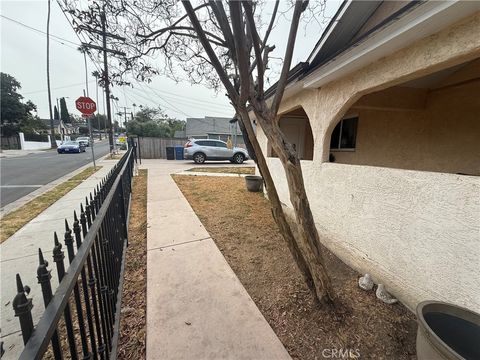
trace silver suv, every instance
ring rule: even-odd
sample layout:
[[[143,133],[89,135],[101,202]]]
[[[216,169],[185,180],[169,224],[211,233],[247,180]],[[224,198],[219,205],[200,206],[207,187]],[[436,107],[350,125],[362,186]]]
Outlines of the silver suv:
[[[184,151],[184,158],[187,160],[193,160],[196,164],[201,164],[208,160],[228,160],[233,163],[240,164],[249,159],[248,153],[245,149],[236,147],[229,149],[226,143],[220,140],[206,139],[191,139],[185,144]]]

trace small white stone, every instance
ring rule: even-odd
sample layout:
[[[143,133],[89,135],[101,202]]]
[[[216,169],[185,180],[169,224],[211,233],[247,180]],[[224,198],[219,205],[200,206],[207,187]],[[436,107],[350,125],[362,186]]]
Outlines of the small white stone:
[[[358,282],[360,288],[366,291],[368,291],[373,289],[374,283],[370,275],[368,273],[364,275],[366,276],[360,277],[360,278]]]
[[[376,294],[377,298],[384,302],[385,303],[389,304],[393,304],[397,302],[398,300],[389,293],[388,293],[383,284],[378,284],[378,289],[377,287]]]

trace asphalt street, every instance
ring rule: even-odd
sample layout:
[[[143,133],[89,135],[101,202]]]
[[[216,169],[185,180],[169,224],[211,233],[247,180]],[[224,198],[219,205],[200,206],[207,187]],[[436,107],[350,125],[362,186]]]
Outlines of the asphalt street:
[[[88,146],[85,153],[57,154],[56,150],[51,150],[19,157],[2,158],[0,161],[0,206],[2,207],[55,180],[87,164],[92,162],[92,157],[91,150]],[[96,159],[106,155],[109,151],[108,139],[95,143],[94,150]]]

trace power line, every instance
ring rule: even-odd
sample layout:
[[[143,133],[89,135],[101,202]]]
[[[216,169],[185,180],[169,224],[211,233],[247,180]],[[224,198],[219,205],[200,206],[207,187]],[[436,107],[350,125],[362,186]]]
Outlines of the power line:
[[[177,107],[166,100],[147,85],[144,85],[148,88],[157,96],[165,102],[171,106],[179,112],[186,116],[190,117],[192,116],[186,113],[182,110]],[[142,88],[142,84],[140,83],[139,84]]]
[[[164,90],[160,90],[155,88],[149,87],[151,88],[158,91],[158,92],[173,95],[171,96],[179,97],[183,99],[188,99],[191,101],[205,103],[214,105],[218,106],[231,108],[232,107],[228,105],[224,105],[220,104],[210,101],[203,100],[199,98],[187,97],[187,98],[183,95],[170,92]]]
[[[154,104],[158,104],[158,102],[153,100],[150,96],[149,97],[145,91],[146,90],[141,90],[145,95],[140,94],[140,90],[136,89],[135,89],[138,93],[133,95],[135,95],[141,97],[146,100],[149,101]],[[178,111],[168,106],[164,105],[161,105],[165,108],[174,112],[178,112]],[[132,90],[134,90],[133,88]],[[187,116],[189,116],[188,114]]]
[[[154,100],[149,96],[148,97],[147,92],[144,90],[141,91],[146,94],[144,95],[142,95],[138,93],[136,94],[131,92],[130,94],[133,96],[133,95],[137,95],[135,96],[138,100],[138,96],[142,97],[144,99],[149,101],[154,104],[158,104],[158,102]],[[161,105],[164,107],[169,110],[177,112],[176,110],[164,105]],[[205,120],[200,120],[206,124],[210,124],[209,122]],[[138,89],[130,89],[135,91],[140,92],[140,90]],[[220,110],[213,110],[218,114],[219,114]],[[212,109],[208,109],[206,110],[212,112]],[[185,115],[189,117],[195,117],[190,115],[189,115]],[[201,109],[201,107],[195,106],[193,107],[198,107],[196,108]],[[218,116],[221,117],[229,117],[227,116]]]
[[[76,32],[74,27],[72,23],[68,17],[61,4],[59,1],[60,0],[57,0],[57,3],[62,12],[66,19],[69,24],[73,30],[80,42],[80,44],[83,44],[85,42],[84,40],[80,38],[79,34]],[[99,72],[99,73],[103,73],[101,69],[95,61],[92,56],[90,52],[87,51],[87,53],[90,59],[96,68]]]
[[[165,97],[158,94],[154,89],[147,85],[146,85],[151,91],[153,93],[162,100],[177,110],[176,112],[179,112],[183,114],[188,117],[194,117],[190,115],[181,110],[176,106],[171,103],[165,99]],[[196,104],[192,104],[189,106],[196,108],[201,109],[212,112],[212,108],[207,105],[205,106],[200,105]],[[192,98],[184,97],[181,100],[177,99],[169,99],[172,101],[176,102],[180,102],[180,100],[184,106],[185,102]],[[219,113],[223,113],[227,109],[216,109],[215,112]],[[141,86],[144,93],[148,93],[143,89],[141,82],[137,83]]]
[[[46,35],[47,33],[46,32],[28,25],[19,21],[16,20],[0,14],[0,17],[10,21],[40,34]],[[75,48],[64,43],[65,42],[72,44],[78,47],[80,45],[76,43],[61,37],[51,34],[49,34],[50,38],[55,41],[56,41],[61,44],[75,50],[78,50],[78,48]]]
[[[85,83],[86,82],[83,82],[79,83],[68,85],[63,86],[59,87],[52,88],[51,90],[56,90],[61,89],[78,86],[80,85],[84,85]],[[23,95],[33,94],[36,93],[49,91],[46,89],[42,89],[44,90],[39,90],[27,92],[24,92]],[[90,83],[95,81],[96,80],[92,80],[88,82]]]

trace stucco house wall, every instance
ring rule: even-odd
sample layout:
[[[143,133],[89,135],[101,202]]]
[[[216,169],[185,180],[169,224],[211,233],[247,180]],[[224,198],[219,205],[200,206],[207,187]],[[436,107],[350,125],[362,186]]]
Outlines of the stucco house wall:
[[[480,79],[460,86],[431,92],[427,95],[423,109],[409,111],[364,109],[357,109],[354,104],[347,114],[355,114],[359,117],[355,151],[333,151],[336,162],[347,164],[381,166],[406,169],[480,175]]]
[[[328,163],[330,136],[335,126],[357,100],[366,94],[382,90],[480,57],[480,12],[475,14],[439,32],[411,44],[339,79],[330,82],[317,89],[306,88],[284,99],[279,113],[286,113],[299,107],[304,109],[310,121],[314,140],[314,161],[302,161],[305,182],[316,224],[324,244],[344,261],[359,271],[372,273],[375,281],[384,283],[391,292],[412,309],[422,300],[433,299],[448,301],[480,311],[480,265],[480,182],[478,177],[423,171],[406,170],[372,166]],[[290,208],[288,188],[281,163],[275,157],[268,160],[282,202]],[[267,139],[258,127],[257,135],[265,153],[267,149]]]

